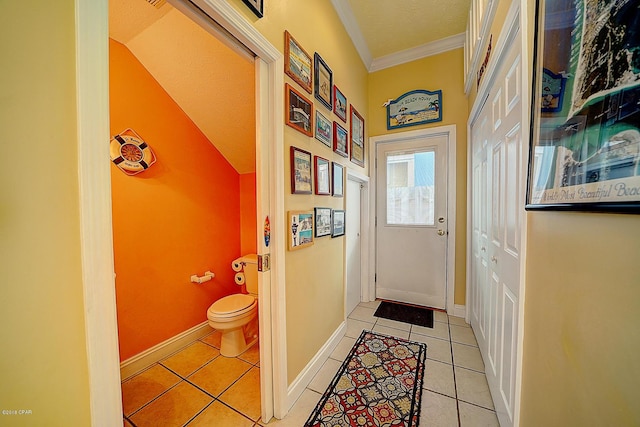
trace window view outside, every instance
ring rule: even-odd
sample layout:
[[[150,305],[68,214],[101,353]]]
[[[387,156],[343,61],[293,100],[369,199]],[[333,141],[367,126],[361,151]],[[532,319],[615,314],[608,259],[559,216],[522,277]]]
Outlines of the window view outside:
[[[424,226],[431,226],[435,224],[434,212],[435,194],[435,151],[430,151],[410,153],[397,153],[387,155],[386,163],[387,169],[387,225]]]

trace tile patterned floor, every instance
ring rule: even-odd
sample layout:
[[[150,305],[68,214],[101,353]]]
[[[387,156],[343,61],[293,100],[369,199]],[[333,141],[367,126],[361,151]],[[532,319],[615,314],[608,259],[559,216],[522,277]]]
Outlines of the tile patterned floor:
[[[227,358],[220,355],[220,332],[213,333],[191,344],[182,350],[152,366],[144,371],[122,382],[124,426],[155,426],[192,426],[250,427],[256,425],[260,418],[260,399],[259,348],[257,344],[236,358]]]
[[[219,354],[220,334],[215,332],[122,383],[124,415],[124,426],[190,426],[249,427],[253,426],[302,427],[363,329],[370,330],[427,343],[427,358],[420,421],[421,426],[450,426],[454,427],[499,426],[484,372],[484,365],[472,330],[461,318],[451,317],[441,312],[435,312],[434,328],[426,328],[374,317],[378,302],[360,303],[347,319],[347,333],[295,404],[284,420],[273,419],[267,425],[260,420],[259,353],[257,344],[238,358],[225,358]]]
[[[463,318],[451,317],[442,312],[435,312],[433,329],[377,318],[372,315],[380,302],[360,303],[348,318],[346,335],[300,397],[284,420],[271,420],[267,427],[302,427],[363,329],[410,339],[427,344],[427,358],[425,372],[424,391],[421,404],[420,426],[449,427],[499,426],[484,372],[484,366],[473,331]]]

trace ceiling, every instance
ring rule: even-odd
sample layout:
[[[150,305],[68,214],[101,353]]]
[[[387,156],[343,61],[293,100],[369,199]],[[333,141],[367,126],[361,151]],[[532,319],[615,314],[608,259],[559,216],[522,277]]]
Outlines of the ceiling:
[[[170,5],[158,0],[109,0],[109,23],[110,37],[127,46],[131,51],[239,173],[255,172],[255,138],[254,69],[252,59],[215,38]],[[463,46],[466,22],[471,0],[405,0],[401,2],[386,0],[331,0],[333,5],[367,68],[374,71]],[[220,69],[234,69],[233,75],[221,73]],[[221,62],[228,63],[231,67],[216,67]],[[159,9],[151,3],[161,3]],[[265,13],[269,11],[267,1]]]

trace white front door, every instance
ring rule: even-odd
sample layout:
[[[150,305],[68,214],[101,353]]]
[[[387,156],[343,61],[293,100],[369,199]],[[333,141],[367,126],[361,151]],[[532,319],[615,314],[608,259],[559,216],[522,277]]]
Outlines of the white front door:
[[[376,147],[376,239],[376,296],[380,298],[443,309],[446,305],[447,217],[447,154],[448,134],[435,134],[386,143],[379,143]]]
[[[346,225],[345,229],[346,241],[346,268],[347,274],[345,302],[345,316],[346,318],[361,301],[361,204],[361,186],[360,182],[347,178],[346,199]]]
[[[522,253],[521,235],[524,224],[524,185],[527,149],[523,142],[522,111],[521,60],[519,38],[516,37],[501,62],[501,66],[496,72],[495,82],[489,90],[485,103],[471,125],[471,192],[472,196],[471,221],[471,233],[470,312],[471,324],[476,336],[485,364],[486,375],[501,426],[513,426],[516,404],[516,378],[518,367],[518,330],[520,319],[520,264]]]

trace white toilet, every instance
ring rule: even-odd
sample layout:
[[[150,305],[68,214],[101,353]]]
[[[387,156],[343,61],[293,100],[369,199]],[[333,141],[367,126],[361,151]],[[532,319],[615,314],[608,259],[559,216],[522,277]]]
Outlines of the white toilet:
[[[257,268],[257,255],[250,254],[233,261],[243,266],[243,271],[239,272],[244,274],[245,283],[248,294],[233,294],[219,299],[210,306],[207,312],[208,324],[222,333],[220,351],[223,356],[234,357],[242,353],[257,341],[258,336],[245,337],[245,326],[258,315],[257,299],[258,291]]]

